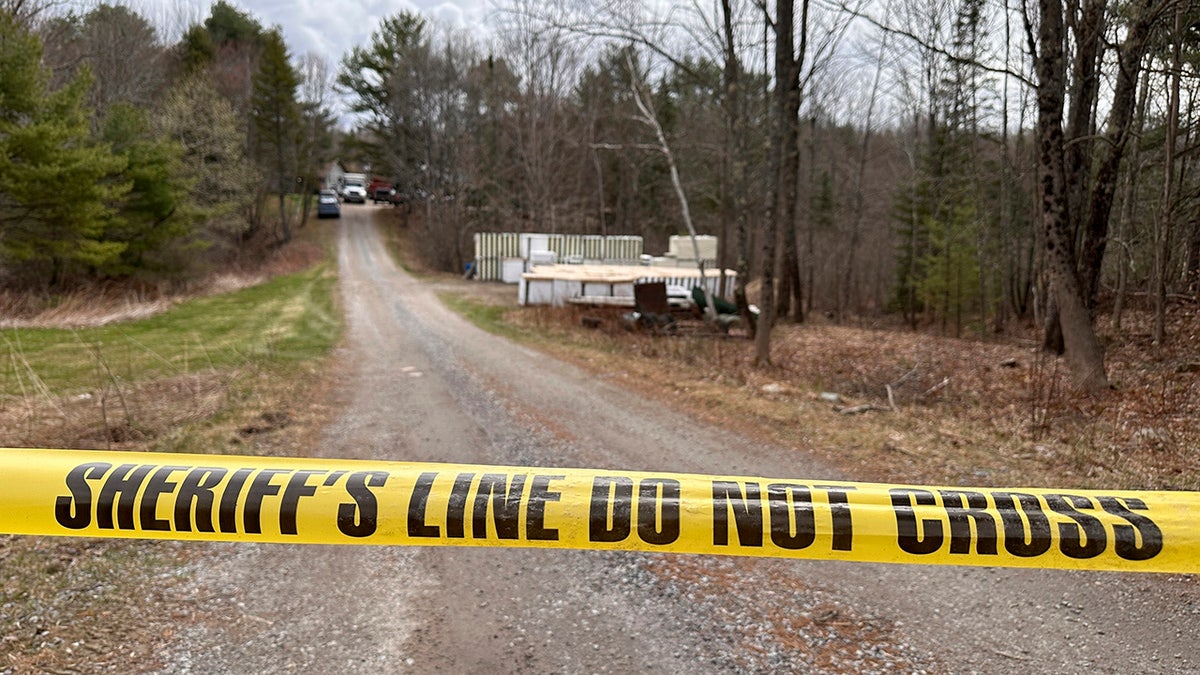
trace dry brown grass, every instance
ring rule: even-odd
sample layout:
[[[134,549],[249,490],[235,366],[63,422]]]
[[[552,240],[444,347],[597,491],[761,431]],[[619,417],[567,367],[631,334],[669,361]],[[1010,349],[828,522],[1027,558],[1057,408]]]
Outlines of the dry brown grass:
[[[752,344],[744,339],[713,337],[692,323],[674,338],[624,331],[618,309],[517,307],[515,286],[469,281],[423,269],[398,227],[391,229],[397,255],[441,289],[482,305],[511,307],[501,320],[533,345],[600,373],[627,375],[619,380],[657,400],[671,400],[700,418],[818,456],[856,478],[888,482],[1101,488],[1200,490],[1200,343],[1200,309],[1192,302],[1170,307],[1167,344],[1159,351],[1151,342],[1152,317],[1147,307],[1128,310],[1121,333],[1116,335],[1103,311],[1098,322],[1113,391],[1082,395],[1073,391],[1060,359],[1038,350],[1037,332],[1031,325],[983,340],[946,337],[932,329],[915,331],[894,324],[837,326],[820,318],[803,325],[779,325],[774,332],[773,367],[754,367]],[[846,416],[838,410],[866,403],[878,409]],[[581,326],[584,316],[602,319],[598,330]],[[838,404],[821,398],[821,393],[838,394]]]
[[[120,389],[109,388],[61,399],[38,397],[6,400],[0,407],[0,427],[6,444],[24,447],[56,447],[122,449],[139,449],[145,442],[160,438],[174,429],[209,419],[227,403],[230,375],[212,372],[173,377],[138,383],[122,383]]]
[[[515,307],[515,288],[442,278],[437,282],[492,305],[506,292],[511,309],[503,319],[533,344],[600,373],[629,375],[621,380],[657,399],[669,399],[699,417],[799,451],[811,452],[856,478],[884,482],[1143,489],[1200,489],[1200,459],[1195,452],[1200,433],[1195,421],[1200,410],[1200,338],[1194,306],[1173,307],[1169,345],[1159,354],[1148,339],[1150,316],[1145,310],[1130,313],[1121,337],[1102,330],[1113,391],[1082,396],[1072,389],[1060,360],[1037,350],[1034,330],[980,341],[905,329],[837,326],[820,320],[804,325],[780,325],[773,335],[773,367],[755,368],[750,340],[716,338],[692,323],[674,338],[624,331],[619,311],[575,308]],[[599,330],[581,326],[583,316],[602,319]],[[872,408],[858,415],[839,412],[863,404]],[[828,401],[821,394],[837,394],[838,402]]]
[[[54,295],[43,295],[0,289],[0,328],[86,328],[146,318],[164,312],[177,303],[188,299],[233,291],[255,285],[274,276],[296,272],[311,266],[326,256],[320,246],[308,240],[297,240],[286,246],[275,249],[261,259],[245,262],[191,282],[150,284],[133,281],[99,283],[91,287]]]

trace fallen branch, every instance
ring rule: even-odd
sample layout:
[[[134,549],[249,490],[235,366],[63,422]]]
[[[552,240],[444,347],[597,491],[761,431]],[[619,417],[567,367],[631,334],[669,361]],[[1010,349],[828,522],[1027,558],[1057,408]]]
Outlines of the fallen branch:
[[[903,383],[918,372],[921,364],[917,363],[914,367],[889,385],[891,387],[897,387]]]
[[[864,404],[860,405],[834,409],[842,415],[848,415],[859,414],[874,411],[888,412],[891,411],[887,407],[875,404]]]
[[[946,376],[942,381],[935,385],[931,387],[922,394],[922,396],[928,396],[942,389],[947,386],[950,382],[950,377]]]
[[[916,458],[922,457],[917,453],[913,452],[902,447],[891,443],[885,443],[883,446],[883,450],[901,453]]]
[[[1011,659],[1021,661],[1029,661],[1030,657],[1018,655],[992,648],[990,651],[997,655],[1005,657]]]

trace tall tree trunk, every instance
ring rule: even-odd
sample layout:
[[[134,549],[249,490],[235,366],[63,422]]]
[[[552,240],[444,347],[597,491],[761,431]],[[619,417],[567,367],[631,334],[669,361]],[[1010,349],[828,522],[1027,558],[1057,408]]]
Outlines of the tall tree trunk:
[[[1064,162],[1065,152],[1063,121],[1065,75],[1063,44],[1063,9],[1061,0],[1039,0],[1040,22],[1037,31],[1038,52],[1034,61],[1038,81],[1036,90],[1038,111],[1037,125],[1041,176],[1039,180],[1041,215],[1044,227],[1048,269],[1052,292],[1059,311],[1064,340],[1067,365],[1078,387],[1089,391],[1108,387],[1101,347],[1093,329],[1090,315],[1083,301],[1077,276]]]
[[[1175,7],[1169,99],[1166,124],[1163,197],[1160,215],[1156,220],[1155,235],[1155,255],[1154,294],[1155,306],[1154,343],[1159,350],[1163,348],[1165,341],[1166,287],[1170,254],[1170,244],[1173,226],[1176,175],[1175,174],[1176,145],[1180,104],[1180,84],[1181,74],[1184,2],[1177,0]]]
[[[1070,214],[1076,218],[1085,211],[1089,193],[1088,186],[1091,174],[1094,120],[1099,84],[1097,72],[1103,46],[1107,0],[1084,0],[1082,10],[1076,15],[1074,8],[1078,6],[1075,1],[1068,3],[1069,25],[1075,36],[1075,54],[1072,60],[1066,138],[1071,140],[1064,148],[1065,168]]]
[[[1088,209],[1083,219],[1079,266],[1083,297],[1090,311],[1095,310],[1102,264],[1107,244],[1109,227],[1121,165],[1130,136],[1138,100],[1137,93],[1139,76],[1147,47],[1147,38],[1158,11],[1154,8],[1161,0],[1138,0],[1132,8],[1134,13],[1125,39],[1118,51],[1118,65],[1110,115],[1105,135],[1105,142],[1100,145],[1101,157],[1097,168]]]
[[[783,247],[781,271],[782,276],[776,316],[781,317],[791,313],[797,323],[804,322],[803,290],[799,261],[799,233],[797,222],[800,152],[799,144],[801,95],[800,74],[807,46],[807,26],[809,6],[808,0],[802,0],[801,10],[799,54],[795,54],[789,46],[790,68],[787,78],[785,121],[783,141],[784,145],[780,180],[782,184],[779,193],[781,199],[779,225]]]
[[[795,303],[793,318],[798,324],[805,321],[804,295],[799,262],[799,231],[797,227],[797,216],[800,176],[800,111],[802,100],[801,71],[807,54],[810,0],[802,0],[798,52],[792,60],[792,71],[789,77],[789,84],[785,165],[785,182],[784,197],[786,201],[786,233],[790,240],[791,256],[784,272],[792,278],[792,297]],[[810,228],[813,219],[807,218]]]
[[[756,318],[749,310],[746,288],[750,275],[750,246],[746,206],[746,174],[745,135],[741,128],[741,115],[743,99],[741,80],[741,68],[737,54],[731,4],[729,0],[722,0],[725,63],[724,72],[726,115],[726,144],[730,159],[731,204],[737,237],[736,272],[737,276],[734,297],[739,313],[751,336],[755,336]]]
[[[1077,18],[1073,11],[1069,16],[1069,23],[1076,36],[1076,52],[1072,65],[1070,117],[1067,121],[1066,137],[1071,141],[1064,144],[1064,170],[1066,187],[1067,212],[1071,219],[1068,225],[1072,240],[1072,251],[1078,232],[1077,218],[1084,213],[1088,203],[1088,185],[1091,175],[1092,149],[1092,132],[1098,84],[1096,73],[1102,45],[1106,0],[1088,0]],[[1044,326],[1043,349],[1059,355],[1064,354],[1065,346],[1057,301],[1052,292],[1047,298],[1046,319]],[[1078,6],[1074,3],[1070,4],[1071,9]]]
[[[783,235],[784,252],[777,306],[776,316],[783,317],[790,314],[795,322],[799,323],[804,322],[803,286],[800,272],[798,238],[798,229],[795,225],[794,209],[793,211],[792,226]]]
[[[1081,242],[1077,263],[1081,294],[1090,315],[1094,316],[1101,270],[1120,167],[1129,136],[1136,100],[1137,83],[1150,29],[1163,5],[1163,0],[1136,0],[1124,41],[1118,49],[1118,69],[1105,141],[1100,147],[1101,155],[1093,181],[1091,167],[1093,123],[1097,84],[1096,67],[1104,30],[1105,0],[1094,0],[1085,6],[1079,31],[1072,95],[1071,120],[1066,148],[1067,183],[1073,191],[1068,201],[1072,219],[1070,229],[1073,237],[1078,234]],[[1043,345],[1046,349],[1062,354],[1065,348],[1063,329],[1059,324],[1059,309],[1052,296],[1048,308]]]
[[[278,206],[280,213],[280,221],[281,229],[280,238],[278,243],[283,244],[288,243],[291,238],[291,234],[288,214],[286,204],[286,195],[281,191],[278,195]]]
[[[776,243],[779,231],[794,237],[799,158],[800,61],[796,58],[794,42],[795,16],[794,0],[778,0],[775,27],[775,66],[776,80],[771,169],[772,182],[770,203],[771,213],[764,226],[763,239],[762,321],[756,336],[756,363],[760,365],[770,364],[770,330],[774,320]],[[802,0],[804,21],[807,17],[809,0]]]
[[[781,233],[781,238],[776,246],[781,246],[776,274],[778,281],[778,286],[776,290],[776,305],[774,313],[777,320],[783,320],[790,314],[792,306],[792,292],[794,284],[793,273],[793,268],[797,266],[796,257],[797,253],[791,233],[785,231]]]
[[[297,229],[302,229],[307,225],[309,213],[312,205],[312,190],[309,186],[307,179],[300,185],[301,197],[301,204],[300,219],[297,225]]]
[[[799,247],[797,221],[800,152],[799,143],[801,94],[800,87],[800,59],[793,59],[786,110],[786,124],[784,138],[784,150],[781,180],[782,184],[780,192],[782,201],[779,224],[783,234],[785,255],[782,273],[787,279],[785,291],[788,295],[793,319],[798,323],[804,322],[803,290],[799,264]],[[804,11],[806,15],[808,1],[804,0]]]
[[[771,186],[769,204],[770,211],[763,228],[761,304],[761,315],[755,342],[755,363],[760,366],[770,364],[770,337],[775,311],[775,283],[776,245],[780,228],[789,226],[785,216],[795,208],[786,206],[786,187],[784,183],[787,138],[790,126],[788,117],[790,89],[798,89],[793,42],[794,16],[794,0],[778,0],[775,26],[775,82],[770,171]]]
[[[815,194],[818,189],[815,170],[819,127],[816,112],[808,117],[809,129],[806,179],[808,187],[807,191],[808,195],[806,206],[807,217],[806,244],[803,263],[805,287],[805,312],[812,313],[814,304],[815,276],[815,233],[817,221]]]
[[[875,71],[870,92],[855,176],[854,205],[854,212],[841,281],[837,294],[837,315],[839,322],[844,321],[846,312],[850,304],[855,269],[857,250],[860,244],[862,224],[865,212],[865,177],[873,128],[873,116],[878,94],[890,32],[884,32],[880,44]]]
[[[1145,121],[1146,107],[1149,99],[1150,73],[1144,69],[1141,75],[1141,83],[1134,123],[1131,128],[1132,142],[1132,163],[1125,175],[1118,235],[1124,245],[1118,251],[1118,285],[1112,315],[1112,325],[1115,332],[1121,332],[1128,277],[1129,265],[1128,234],[1131,230],[1141,167],[1140,159],[1142,131]]]

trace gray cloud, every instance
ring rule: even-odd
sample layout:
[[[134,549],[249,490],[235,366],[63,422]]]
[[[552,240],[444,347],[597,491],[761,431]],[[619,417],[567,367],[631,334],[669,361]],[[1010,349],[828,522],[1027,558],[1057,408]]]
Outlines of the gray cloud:
[[[381,19],[404,10],[419,12],[429,19],[458,27],[481,27],[486,13],[484,0],[353,0],[241,0],[236,4],[252,14],[266,26],[280,26],[292,52],[297,55],[311,52],[321,55],[336,64],[352,47],[366,45]],[[189,0],[206,8],[209,3]]]

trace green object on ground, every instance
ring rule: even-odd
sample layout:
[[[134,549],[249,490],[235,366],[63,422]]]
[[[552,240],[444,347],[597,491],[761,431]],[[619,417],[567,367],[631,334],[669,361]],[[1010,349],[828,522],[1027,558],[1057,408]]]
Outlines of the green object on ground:
[[[718,314],[733,314],[735,315],[739,313],[736,305],[714,294],[713,299],[713,304]],[[692,289],[691,293],[693,300],[699,309],[703,310],[707,308],[704,291],[701,287],[697,286]]]

